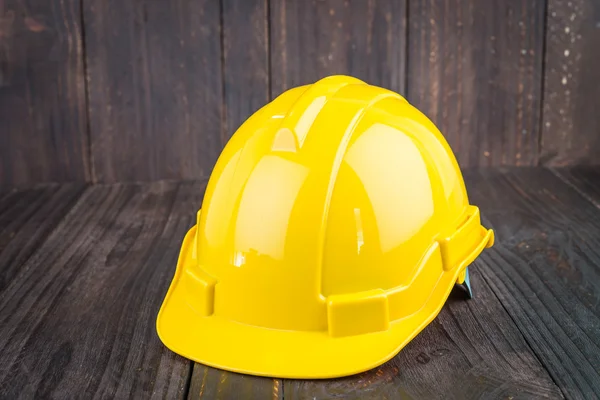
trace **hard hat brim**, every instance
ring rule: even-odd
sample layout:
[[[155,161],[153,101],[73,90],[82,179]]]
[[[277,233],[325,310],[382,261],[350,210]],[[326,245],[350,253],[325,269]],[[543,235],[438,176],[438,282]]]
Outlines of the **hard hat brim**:
[[[189,231],[184,240],[175,275],[157,318],[157,332],[163,343],[174,352],[194,361],[214,367],[240,373],[281,378],[317,379],[347,376],[366,371],[380,365],[393,357],[430,322],[437,316],[454,285],[462,269],[457,268],[451,273],[445,273],[438,282],[426,304],[417,312],[405,318],[392,322],[386,331],[343,337],[332,337],[326,332],[277,330],[242,324],[216,315],[200,316],[186,301],[185,288],[180,285],[183,272],[194,265],[191,258],[195,227]],[[490,230],[490,236],[464,262],[471,263],[489,241],[494,239]]]

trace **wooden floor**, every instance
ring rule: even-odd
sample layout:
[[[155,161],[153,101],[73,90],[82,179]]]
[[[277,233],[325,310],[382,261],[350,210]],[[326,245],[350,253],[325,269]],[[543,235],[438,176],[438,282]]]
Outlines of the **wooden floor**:
[[[481,256],[471,268],[475,299],[467,301],[454,292],[438,317],[391,361],[372,371],[346,378],[320,381],[255,378],[196,365],[164,348],[155,332],[155,317],[172,277],[182,239],[200,205],[206,182],[99,185],[47,185],[21,190],[0,190],[0,399],[31,398],[247,398],[324,399],[537,398],[600,398],[600,167],[555,170],[533,169],[465,171],[470,200],[481,208],[484,224],[496,230],[497,244]]]

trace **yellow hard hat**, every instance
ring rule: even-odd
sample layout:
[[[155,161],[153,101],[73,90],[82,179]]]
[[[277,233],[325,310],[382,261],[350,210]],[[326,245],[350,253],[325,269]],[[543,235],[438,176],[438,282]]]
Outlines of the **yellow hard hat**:
[[[368,370],[390,359],[438,314],[455,283],[465,281],[467,267],[494,239],[493,232],[482,227],[478,207],[469,205],[462,175],[450,147],[431,121],[398,94],[346,76],[331,76],[310,85],[290,89],[252,115],[238,130],[225,147],[211,175],[197,222],[185,237],[174,278],[158,316],[157,331],[164,344],[178,354],[198,362],[231,371],[284,378],[324,378],[344,376]]]

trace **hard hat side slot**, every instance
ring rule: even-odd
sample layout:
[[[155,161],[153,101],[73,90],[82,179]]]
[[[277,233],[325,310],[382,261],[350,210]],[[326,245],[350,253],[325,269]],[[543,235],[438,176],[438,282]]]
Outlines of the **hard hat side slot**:
[[[440,247],[443,263],[444,270],[449,271],[456,267],[466,255],[484,239],[485,232],[482,233],[479,209],[475,206],[467,206],[466,217],[465,222],[460,225],[457,230],[438,240]]]
[[[356,335],[387,330],[389,327],[389,308],[387,296],[384,291],[380,289],[350,294],[336,295],[332,295],[327,298],[328,328],[330,337],[339,337]]]

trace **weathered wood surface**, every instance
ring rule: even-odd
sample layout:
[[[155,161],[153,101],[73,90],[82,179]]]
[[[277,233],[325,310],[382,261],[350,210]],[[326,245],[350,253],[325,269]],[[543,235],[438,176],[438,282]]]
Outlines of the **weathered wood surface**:
[[[593,0],[548,0],[546,35],[545,79],[544,90],[541,161],[553,165],[578,164],[587,163],[600,164],[600,83],[600,2]]]
[[[574,188],[578,193],[584,197],[598,208],[600,209],[600,167],[578,166],[579,167],[563,168],[553,170],[554,174],[566,183]]]
[[[496,1],[454,0],[449,1],[436,0],[432,1],[409,1],[407,89],[408,100],[432,119],[448,140],[462,166],[537,165],[538,158],[544,31],[544,16],[545,0],[525,1],[518,0]]]
[[[471,201],[481,206],[483,218],[496,230],[497,245],[481,255],[482,275],[520,330],[540,361],[549,372],[566,397],[576,399],[600,398],[600,209],[578,191],[586,191],[590,197],[594,195],[583,186],[577,190],[547,170],[522,169],[505,172],[492,171],[467,174],[467,182]],[[596,180],[594,186],[600,185],[600,181]]]
[[[204,399],[262,399],[279,400],[283,399],[283,395],[282,380],[266,378],[234,373],[213,368],[195,363],[187,400]]]
[[[65,185],[46,185],[18,191],[14,190],[0,195],[0,294],[20,274],[25,263],[36,249],[38,248],[71,208],[85,189],[85,184],[67,184]]]
[[[80,13],[80,0],[47,0],[43,1],[25,0],[2,0],[0,4],[0,185],[30,185],[35,182],[76,180],[81,181],[89,180],[88,142],[86,132],[86,105]]]
[[[390,361],[376,369],[351,377],[324,381],[312,380],[284,380],[284,399],[382,399],[465,399],[496,398],[562,398],[561,393],[529,347],[524,338],[478,271],[485,266],[477,261],[472,270],[471,277],[476,297],[471,301],[465,300],[459,289],[453,293],[437,318]]]
[[[406,0],[373,0],[354,2],[346,0],[298,1],[271,0],[271,53],[272,97],[276,96],[285,90],[295,86],[311,83],[325,76],[333,74],[349,74],[373,84],[403,93],[405,76],[406,10]]]
[[[223,0],[222,4],[223,10],[223,84],[225,108],[224,122],[225,126],[223,131],[225,135],[222,139],[223,146],[229,138],[248,117],[269,101],[270,91],[269,39],[268,4],[267,0]]]
[[[185,397],[192,368],[191,362],[167,350],[158,339],[155,328],[156,315],[173,275],[182,237],[192,224],[204,190],[204,182],[199,183],[97,186],[87,189],[63,220],[52,231],[44,243],[32,248],[27,237],[19,232],[14,238],[32,251],[28,258],[15,258],[2,268],[14,269],[13,263],[23,263],[0,293],[0,398],[135,398],[161,397],[171,399]],[[15,220],[22,220],[39,199],[25,192],[21,198],[32,197],[32,204],[20,208],[21,217],[6,219],[2,213],[3,230],[11,230]],[[54,204],[62,198],[68,206],[67,188],[56,191],[47,203]],[[0,204],[10,214],[18,212],[15,204],[11,213],[5,197]],[[11,242],[0,252],[0,259],[4,259],[4,252],[19,245]],[[53,222],[57,211],[42,206]],[[39,228],[44,233],[51,222],[42,222]],[[32,227],[25,224],[21,231],[31,231]],[[40,214],[30,224],[42,218]]]
[[[164,348],[155,334],[155,317],[173,275],[182,237],[191,225],[202,198],[205,182],[100,185],[86,188],[80,185],[50,185],[0,193],[0,398],[42,398],[103,397],[311,399],[429,398],[594,398],[600,396],[600,310],[598,306],[600,274],[600,167],[564,170],[524,169],[469,171],[465,174],[471,201],[481,207],[484,222],[495,229],[498,241],[471,266],[476,299],[464,301],[459,290],[454,292],[438,317],[392,360],[378,368],[352,377],[330,380],[278,380],[231,373],[197,364],[193,364]]]
[[[211,170],[220,152],[223,132],[222,117],[223,104],[222,91],[220,23],[220,2],[209,0],[164,2],[147,0],[133,2],[116,0],[84,0],[85,41],[87,60],[91,146],[94,176],[97,181],[104,182],[168,179],[197,179]]]

